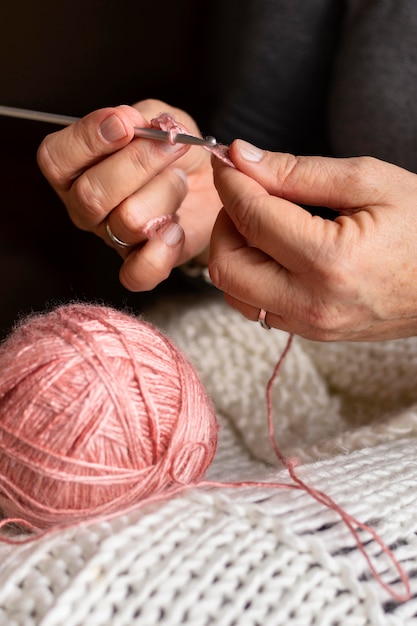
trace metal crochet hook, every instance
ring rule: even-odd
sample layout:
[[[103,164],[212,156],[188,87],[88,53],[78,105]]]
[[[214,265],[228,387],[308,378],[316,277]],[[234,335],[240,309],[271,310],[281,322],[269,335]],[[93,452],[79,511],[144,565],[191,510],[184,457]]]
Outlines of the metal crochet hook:
[[[3,116],[32,120],[66,126],[78,121],[81,118],[38,111],[0,105],[0,115]],[[215,137],[209,136],[202,138],[183,133],[178,133],[175,137],[175,142],[179,143],[209,147],[213,147],[217,145]],[[140,137],[162,141],[169,141],[169,133],[158,129],[148,128],[141,128],[135,127],[134,131],[136,137]]]

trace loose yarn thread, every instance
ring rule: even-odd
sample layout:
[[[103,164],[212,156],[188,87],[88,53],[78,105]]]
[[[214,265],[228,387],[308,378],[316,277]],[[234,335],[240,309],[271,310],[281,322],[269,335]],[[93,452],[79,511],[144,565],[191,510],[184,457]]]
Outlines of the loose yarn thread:
[[[373,574],[383,587],[387,591],[397,600],[402,601],[409,599],[411,593],[408,578],[403,569],[392,552],[373,529],[352,517],[326,494],[308,485],[300,479],[295,469],[298,464],[297,459],[288,459],[283,456],[276,443],[273,426],[272,387],[291,345],[293,338],[291,334],[287,345],[267,385],[267,417],[269,438],[271,446],[277,458],[286,468],[293,481],[292,485],[274,483],[270,485],[263,483],[234,483],[229,486],[268,486],[286,488],[297,488],[306,492],[317,501],[338,514],[350,531],[360,551],[365,558]],[[387,585],[381,578],[364,547],[360,539],[357,528],[369,533],[392,562],[400,577],[405,587],[405,594],[398,594]],[[170,113],[162,113],[151,121],[150,126],[169,132],[169,141],[173,144],[178,133],[188,133],[187,129],[176,121]],[[231,167],[235,167],[229,156],[229,148],[224,145],[218,144],[213,147],[205,147],[215,156]],[[226,486],[226,483],[210,483],[217,486]],[[153,236],[157,233],[157,229],[153,229]]]
[[[325,493],[306,484],[298,475],[295,469],[298,464],[297,459],[286,458],[278,448],[275,438],[273,422],[272,388],[286,356],[290,349],[294,336],[290,334],[286,347],[275,367],[267,386],[267,416],[269,437],[271,445],[276,456],[287,469],[294,483],[294,488],[299,488],[307,493],[317,501],[338,514],[351,533],[360,552],[364,557],[372,573],[381,586],[395,599],[400,602],[409,600],[411,596],[410,582],[406,573],[392,551],[373,528],[361,522],[353,517]],[[376,569],[359,536],[357,528],[369,533],[394,566],[405,589],[405,593],[398,593],[384,581]]]
[[[295,468],[298,464],[298,459],[287,459],[278,448],[275,438],[273,424],[272,388],[287,354],[290,349],[293,338],[290,334],[286,348],[281,356],[267,385],[267,416],[268,430],[270,443],[276,457],[286,468],[294,484],[271,483],[247,481],[235,483],[217,482],[205,482],[199,484],[208,486],[231,487],[247,486],[298,489],[303,490],[320,503],[337,513],[350,531],[359,550],[365,558],[372,573],[376,579],[387,592],[398,601],[405,601],[409,599],[411,594],[410,584],[407,576],[394,554],[378,535],[374,529],[351,516],[325,493],[314,488],[305,483],[298,475]],[[380,576],[360,539],[357,529],[368,532],[393,564],[405,589],[405,594],[395,592]],[[168,113],[162,113],[151,121],[150,126],[169,132],[169,141],[174,144],[177,133],[188,133],[187,129],[176,121],[173,116]],[[215,156],[231,167],[235,167],[229,156],[228,146],[218,144],[213,147],[204,147]],[[167,220],[174,220],[176,216],[163,216],[163,223],[156,226],[153,221],[146,226],[148,230],[148,236],[156,236],[158,228],[165,224]]]
[[[374,577],[382,587],[398,602],[404,602],[410,599],[411,595],[410,583],[406,573],[392,551],[373,528],[361,522],[348,513],[329,496],[325,493],[309,485],[299,477],[295,469],[299,463],[297,458],[286,458],[280,450],[276,442],[274,429],[273,414],[272,389],[292,344],[294,335],[290,334],[286,345],[279,359],[267,384],[266,394],[267,406],[267,420],[269,439],[272,448],[276,457],[288,471],[293,483],[285,483],[258,481],[246,481],[230,483],[213,481],[199,483],[204,486],[229,487],[233,488],[240,487],[279,488],[300,490],[305,492],[318,502],[336,513],[346,526],[353,537],[358,549],[365,559]],[[404,587],[404,593],[399,593],[383,580],[372,561],[361,540],[357,529],[368,532],[373,539],[391,562],[399,577]]]
[[[49,313],[32,317],[18,327],[0,347],[0,508],[7,517],[0,524],[1,528],[14,522],[43,535],[51,529],[114,516],[151,501],[165,500],[186,488],[201,486],[228,488],[249,487],[294,489],[304,491],[321,504],[338,514],[349,530],[375,578],[388,593],[399,602],[409,599],[411,594],[408,577],[390,549],[372,528],[355,519],[325,493],[306,484],[296,473],[297,459],[285,459],[276,444],[273,425],[272,388],[294,339],[291,335],[267,385],[267,416],[270,441],[277,458],[288,470],[292,483],[245,481],[232,483],[200,480],[213,459],[216,447],[218,425],[213,406],[193,367],[179,350],[154,327],[134,317],[109,308],[83,304],[64,305]],[[406,593],[398,593],[382,579],[360,539],[358,529],[368,532],[395,567]],[[21,543],[26,541],[2,536],[1,540],[10,543]]]

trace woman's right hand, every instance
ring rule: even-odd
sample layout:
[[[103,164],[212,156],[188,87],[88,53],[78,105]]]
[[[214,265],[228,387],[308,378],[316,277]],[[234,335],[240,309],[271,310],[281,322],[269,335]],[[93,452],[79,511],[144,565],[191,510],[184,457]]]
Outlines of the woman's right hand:
[[[120,281],[130,291],[150,290],[167,278],[174,267],[196,257],[205,258],[213,226],[221,205],[217,192],[213,184],[210,154],[200,147],[135,138],[134,127],[149,126],[149,121],[162,112],[168,112],[192,134],[200,135],[194,120],[183,111],[156,100],[145,100],[132,107],[124,105],[95,111],[74,124],[47,136],[39,147],[38,160],[41,171],[63,201],[74,224],[81,229],[93,232],[102,238],[107,244],[117,248],[124,261],[120,271]],[[170,221],[158,231],[157,237],[148,240],[142,232],[147,223],[160,216],[178,215],[178,222]],[[116,237],[133,247],[119,248],[109,238],[106,228],[107,223]]]
[[[368,157],[336,158],[291,155],[264,151],[238,139],[230,146],[230,157],[237,169],[229,168],[219,161],[214,162],[214,179],[224,206],[213,230],[210,254],[210,275],[215,285],[225,293],[226,301],[251,320],[259,319],[260,311],[267,311],[267,323],[271,326],[316,341],[382,341],[417,335],[417,214],[416,210],[417,175],[390,163]],[[324,219],[305,210],[304,205],[328,207],[336,212],[334,220]]]

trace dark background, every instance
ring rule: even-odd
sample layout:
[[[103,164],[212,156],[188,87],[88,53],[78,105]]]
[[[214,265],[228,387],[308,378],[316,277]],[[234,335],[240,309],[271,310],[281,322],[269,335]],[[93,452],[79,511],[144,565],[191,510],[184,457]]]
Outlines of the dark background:
[[[228,59],[234,51],[233,32],[239,28],[239,18],[232,13],[237,3],[212,0],[207,3],[190,0],[161,0],[157,3],[92,0],[61,2],[45,0],[41,3],[28,1],[2,4],[0,47],[0,104],[80,116],[100,107],[135,102],[147,97],[158,98],[185,109],[195,117],[203,132],[210,133],[210,116],[216,105],[223,81],[227,79]],[[151,297],[158,297],[160,290],[179,289],[183,287],[179,278],[172,279],[153,294],[130,294],[119,284],[118,273],[121,261],[117,254],[92,234],[79,231],[72,225],[62,204],[39,172],[36,162],[36,150],[45,135],[58,128],[48,124],[0,117],[0,333],[3,337],[20,316],[69,299],[85,299],[132,307],[139,312]]]

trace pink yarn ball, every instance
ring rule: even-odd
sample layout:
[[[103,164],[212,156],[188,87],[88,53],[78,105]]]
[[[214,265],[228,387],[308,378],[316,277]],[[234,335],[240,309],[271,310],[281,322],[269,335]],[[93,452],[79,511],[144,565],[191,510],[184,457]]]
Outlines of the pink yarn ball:
[[[216,448],[218,425],[212,404],[194,368],[176,346],[151,325],[129,315],[107,307],[81,304],[64,305],[46,314],[29,317],[0,346],[0,508],[7,517],[18,517],[41,529],[123,511],[146,498],[165,492],[180,484],[193,484],[199,480],[211,462]]]

